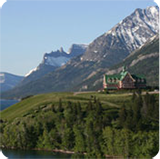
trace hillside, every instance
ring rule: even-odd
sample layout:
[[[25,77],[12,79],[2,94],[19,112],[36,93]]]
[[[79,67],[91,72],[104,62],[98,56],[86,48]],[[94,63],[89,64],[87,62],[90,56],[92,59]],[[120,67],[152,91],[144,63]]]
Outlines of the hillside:
[[[59,103],[59,99],[62,99],[63,102],[66,103],[69,101],[73,102],[74,103],[81,102],[82,105],[86,103],[87,103],[91,96],[95,96],[100,99],[103,104],[107,106],[119,107],[121,106],[123,102],[123,98],[120,97],[124,96],[122,97],[126,96],[125,97],[126,102],[128,98],[128,101],[130,98],[131,97],[126,94],[123,94],[106,96],[105,94],[100,94],[95,92],[95,93],[80,94],[74,95],[74,93],[53,93],[37,95],[34,96],[26,99],[8,108],[1,112],[1,118],[4,120],[9,120],[9,121],[14,119],[17,117],[21,117],[25,114],[30,111],[36,110],[39,106],[41,107],[45,107],[48,105],[53,104],[57,105]],[[116,96],[116,101],[114,100]],[[118,104],[118,105],[116,104],[117,102]]]
[[[108,156],[112,156],[140,158],[150,158],[156,155],[159,149],[158,145],[159,129],[159,124],[158,120],[159,118],[158,111],[159,107],[157,94],[148,94],[142,95],[137,93],[132,95],[132,93],[122,93],[118,94],[113,92],[106,94],[97,93],[91,92],[93,93],[81,93],[77,94],[67,93],[52,93],[33,96],[22,100],[21,102],[10,107],[0,113],[1,118],[0,127],[1,143],[0,148],[10,149],[10,148],[18,150],[22,149],[26,149],[30,150],[34,149],[52,151],[75,152],[72,157],[74,158],[78,158],[83,155],[88,158],[103,158]]]

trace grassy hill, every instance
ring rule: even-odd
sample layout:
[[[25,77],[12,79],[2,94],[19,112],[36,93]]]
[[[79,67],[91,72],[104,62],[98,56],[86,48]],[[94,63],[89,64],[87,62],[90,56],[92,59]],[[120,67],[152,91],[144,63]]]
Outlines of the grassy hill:
[[[113,107],[120,107],[124,101],[127,102],[132,97],[126,94],[111,94],[109,95],[97,93],[96,92],[94,93],[81,93],[76,95],[73,93],[52,93],[46,94],[36,95],[32,97],[25,99],[18,103],[8,108],[1,112],[1,116],[2,120],[9,120],[9,121],[14,119],[17,117],[22,117],[26,115],[28,113],[33,112],[40,108],[41,109],[46,108],[44,107],[49,107],[53,104],[56,108],[58,104],[60,99],[62,99],[62,103],[66,104],[69,100],[70,101],[74,103],[81,102],[83,107],[84,106],[88,103],[88,100],[92,97],[90,96],[95,96],[100,99],[100,100],[103,104],[104,107],[110,106]],[[118,106],[117,104],[118,102]]]

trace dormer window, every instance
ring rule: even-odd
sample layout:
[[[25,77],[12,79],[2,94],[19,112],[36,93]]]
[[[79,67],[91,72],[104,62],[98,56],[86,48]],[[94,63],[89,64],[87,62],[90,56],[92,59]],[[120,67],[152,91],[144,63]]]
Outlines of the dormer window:
[[[141,81],[140,79],[137,80],[139,84]]]
[[[110,79],[109,77],[108,82],[112,82],[111,77]]]

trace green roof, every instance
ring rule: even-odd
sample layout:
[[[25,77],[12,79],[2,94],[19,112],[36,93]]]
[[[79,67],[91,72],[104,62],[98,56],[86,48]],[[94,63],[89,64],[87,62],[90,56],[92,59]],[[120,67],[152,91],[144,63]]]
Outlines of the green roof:
[[[127,75],[128,71],[123,71],[120,73],[121,77],[120,80],[121,80]]]
[[[106,83],[109,83],[116,84],[124,78],[128,72],[127,71],[123,71],[119,74],[107,75],[105,75],[105,76]]]
[[[138,83],[146,83],[146,80],[144,76],[142,75],[131,75],[136,81],[137,84],[139,79],[141,81]]]
[[[119,81],[121,76],[117,74],[113,75],[105,75],[105,77],[106,83],[118,83],[118,79]],[[113,82],[113,81],[114,81],[115,82]]]
[[[105,79],[107,84],[117,84],[120,80],[121,82],[126,75],[127,75],[128,71],[123,70],[121,73],[117,74],[109,75],[105,75]],[[137,84],[138,83],[146,83],[146,81],[145,77],[144,77],[141,75],[131,75],[134,80],[135,78]]]

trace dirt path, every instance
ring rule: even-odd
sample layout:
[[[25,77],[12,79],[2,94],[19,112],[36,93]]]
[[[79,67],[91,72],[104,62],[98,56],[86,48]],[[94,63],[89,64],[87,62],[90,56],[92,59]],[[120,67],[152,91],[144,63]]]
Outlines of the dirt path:
[[[73,96],[74,94],[74,96],[80,94],[94,93],[97,93],[97,91],[84,91],[82,92],[74,92]],[[150,94],[159,94],[159,91],[150,91],[152,92],[148,92]],[[133,93],[123,93],[121,94],[128,95],[133,95]],[[142,92],[142,95],[145,95],[147,92]]]
[[[82,92],[74,92],[73,96],[74,94],[74,96],[80,94],[81,94],[94,93],[98,93],[95,91],[86,91]]]

